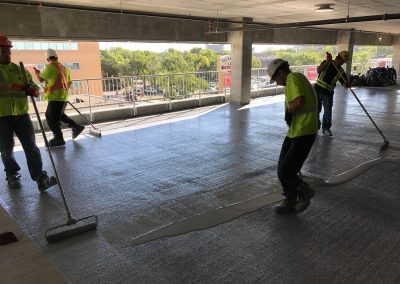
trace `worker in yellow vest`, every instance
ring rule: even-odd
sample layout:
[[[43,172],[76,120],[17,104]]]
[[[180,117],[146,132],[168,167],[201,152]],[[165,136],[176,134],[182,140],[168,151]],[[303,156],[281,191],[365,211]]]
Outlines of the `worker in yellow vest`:
[[[58,182],[54,176],[48,177],[47,172],[42,170],[42,160],[40,151],[36,144],[34,130],[28,111],[28,102],[27,95],[35,97],[39,96],[39,88],[35,83],[28,89],[26,89],[21,68],[17,65],[11,62],[11,52],[12,42],[4,35],[0,35],[0,138],[0,148],[2,161],[4,165],[6,174],[6,179],[10,188],[21,188],[20,173],[20,168],[14,156],[13,149],[15,145],[14,134],[18,137],[24,150],[27,161],[28,168],[32,179],[36,181],[38,185],[38,189],[41,193]],[[32,80],[30,73],[26,72],[30,80]]]
[[[68,91],[72,83],[69,69],[58,62],[58,55],[54,49],[48,49],[46,52],[46,58],[49,63],[42,72],[36,69],[35,70],[35,74],[40,82],[45,82],[45,93],[44,98],[49,102],[45,113],[47,122],[53,134],[54,138],[49,141],[49,147],[56,147],[65,145],[65,143],[61,129],[61,122],[64,122],[68,127],[72,128],[72,138],[74,139],[84,130],[84,126],[79,125],[64,113],[68,102]]]
[[[340,77],[343,76],[346,78],[345,72],[341,66],[349,60],[349,55],[348,51],[341,51],[333,61],[332,59],[332,55],[328,52],[325,60],[317,67],[318,77],[314,87],[319,99],[319,106],[318,104],[319,114],[321,111],[323,105],[324,111],[322,122],[322,133],[325,135],[332,136],[331,128],[332,124],[332,114],[333,100],[334,90],[338,81],[346,88],[348,87],[345,81]],[[321,121],[319,121],[319,129],[321,126]],[[342,75],[337,71],[339,70],[342,74]]]

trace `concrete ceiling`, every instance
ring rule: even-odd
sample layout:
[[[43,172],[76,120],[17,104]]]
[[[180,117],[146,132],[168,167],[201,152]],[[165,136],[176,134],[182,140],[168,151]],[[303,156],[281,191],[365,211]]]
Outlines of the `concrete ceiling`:
[[[274,24],[292,23],[310,21],[334,19],[350,17],[358,17],[389,14],[396,14],[400,13],[400,0],[235,0],[119,0],[49,0],[45,1],[28,1],[36,3],[46,3],[68,5],[75,5],[85,7],[156,13],[212,18],[232,19],[245,17],[252,18],[254,22],[258,22]],[[338,24],[318,26],[319,28],[350,29],[385,33],[400,34],[400,20],[389,20],[387,21],[378,21]],[[328,13],[315,13],[316,5],[330,3],[335,11]]]

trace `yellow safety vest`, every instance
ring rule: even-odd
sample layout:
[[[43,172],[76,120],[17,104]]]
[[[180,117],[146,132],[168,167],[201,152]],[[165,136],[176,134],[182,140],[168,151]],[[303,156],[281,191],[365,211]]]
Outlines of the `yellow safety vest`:
[[[47,65],[44,71],[40,73],[40,77],[45,80],[45,94],[44,99],[50,101],[68,101],[68,93],[70,78],[70,74],[68,69],[61,64],[57,62],[58,63],[51,63]]]
[[[19,66],[13,63],[10,63],[6,65],[0,64],[0,117],[11,116],[23,115],[28,113],[28,102],[27,97],[24,90],[22,89],[24,85],[24,81],[22,72]],[[32,77],[30,73],[26,71],[28,77],[31,83],[32,81]],[[33,85],[38,88],[36,84]]]
[[[326,68],[320,73],[317,79],[316,84],[328,90],[333,91],[335,87],[337,82],[341,76],[341,75],[339,72],[342,72],[341,67],[337,68],[339,69],[339,71],[333,79],[328,83],[324,81],[324,78],[326,74],[326,72],[329,67],[329,66]],[[330,64],[335,64],[332,62],[330,62]]]

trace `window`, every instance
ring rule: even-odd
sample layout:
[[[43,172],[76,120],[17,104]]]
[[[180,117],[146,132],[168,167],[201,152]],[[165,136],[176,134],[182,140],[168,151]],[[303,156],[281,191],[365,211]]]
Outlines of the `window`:
[[[64,66],[72,70],[79,70],[80,68],[80,63],[71,63],[67,62],[62,64],[64,65]]]
[[[41,43],[39,42],[33,42],[33,50],[41,50]]]
[[[64,43],[63,45],[63,49],[66,50],[71,50],[71,44],[69,43]]]
[[[18,41],[14,41],[13,43],[14,49],[19,50],[46,50],[50,48],[57,50],[78,50],[78,44],[73,42],[40,42]]]
[[[22,42],[17,42],[13,43],[14,47],[18,50],[23,50],[24,48],[24,43]]]
[[[49,43],[45,42],[42,42],[41,45],[41,49],[43,50],[47,50],[49,47]]]
[[[33,50],[33,43],[31,42],[25,42],[24,44],[24,48],[22,49],[29,50]]]
[[[56,43],[49,43],[49,44],[48,48],[55,49],[57,49]]]

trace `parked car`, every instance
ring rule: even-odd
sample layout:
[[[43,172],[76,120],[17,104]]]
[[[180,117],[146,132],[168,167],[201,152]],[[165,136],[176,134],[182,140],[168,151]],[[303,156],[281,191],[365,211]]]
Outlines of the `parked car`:
[[[214,87],[210,87],[209,89],[209,93],[212,94],[218,94],[218,89]]]
[[[145,89],[144,92],[146,95],[157,95],[158,93],[157,89],[152,87],[149,87]]]

